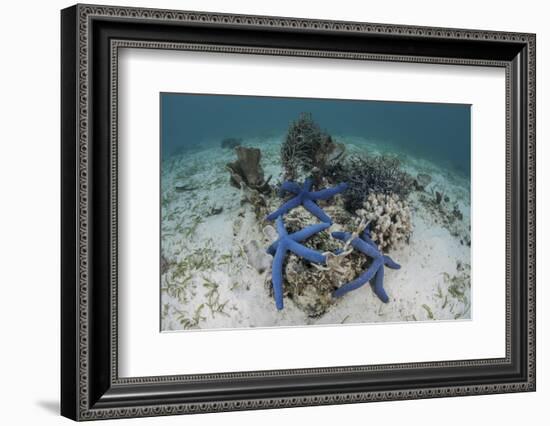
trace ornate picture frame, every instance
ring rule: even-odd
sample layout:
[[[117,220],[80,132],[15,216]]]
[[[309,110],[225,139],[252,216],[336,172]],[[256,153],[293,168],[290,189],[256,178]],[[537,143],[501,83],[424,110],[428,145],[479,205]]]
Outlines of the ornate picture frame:
[[[535,35],[518,33],[255,16],[88,5],[77,5],[61,11],[62,93],[61,149],[62,233],[61,332],[61,414],[75,420],[86,420],[364,402],[534,391],[535,383]],[[129,47],[139,49],[182,50],[375,61],[497,67],[506,70],[506,230],[506,327],[505,357],[497,358],[348,366],[328,365],[322,368],[290,369],[142,377],[120,377],[118,349],[118,207],[117,92],[119,83],[118,50]]]

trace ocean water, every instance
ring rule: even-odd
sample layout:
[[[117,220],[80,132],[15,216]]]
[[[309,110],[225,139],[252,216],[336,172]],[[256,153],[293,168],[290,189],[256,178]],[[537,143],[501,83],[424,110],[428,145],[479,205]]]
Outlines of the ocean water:
[[[467,104],[458,104],[348,100],[296,98],[169,93],[160,93],[161,117],[161,145],[162,159],[166,160],[185,151],[218,146],[223,138],[257,138],[279,136],[283,137],[292,121],[296,120],[302,112],[309,112],[322,129],[335,137],[342,136],[357,137],[374,142],[384,151],[426,159],[438,166],[469,179],[471,156],[471,106]]]

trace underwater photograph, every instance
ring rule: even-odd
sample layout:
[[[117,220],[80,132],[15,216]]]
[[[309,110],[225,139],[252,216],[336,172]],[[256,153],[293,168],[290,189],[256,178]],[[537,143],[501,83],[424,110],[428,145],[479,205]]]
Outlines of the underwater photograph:
[[[171,93],[161,92],[160,97],[160,315],[161,331],[170,331],[457,320],[471,320],[471,105],[458,104]]]

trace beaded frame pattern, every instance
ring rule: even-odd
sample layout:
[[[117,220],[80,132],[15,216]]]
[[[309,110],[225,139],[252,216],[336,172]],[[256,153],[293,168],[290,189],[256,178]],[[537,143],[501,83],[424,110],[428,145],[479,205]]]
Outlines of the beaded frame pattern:
[[[78,418],[82,420],[150,416],[319,405],[391,400],[397,400],[525,391],[534,390],[535,386],[535,111],[535,36],[531,34],[332,21],[291,18],[237,15],[210,13],[86,5],[78,5],[78,75],[77,79],[78,101],[78,246]],[[527,96],[528,100],[528,141],[527,147],[528,179],[527,183],[528,223],[527,272],[528,311],[527,338],[527,382],[471,386],[458,386],[373,392],[341,393],[295,397],[266,398],[199,403],[181,403],[129,408],[89,409],[88,376],[89,372],[88,295],[89,170],[88,153],[89,70],[88,65],[90,20],[95,17],[113,17],[154,21],[185,22],[248,26],[263,28],[297,28],[328,31],[408,35],[418,37],[475,40],[492,40],[526,43],[528,52]],[[111,309],[111,341],[112,345],[111,380],[114,384],[135,383],[164,383],[190,380],[320,374],[412,368],[489,365],[510,363],[511,322],[510,303],[510,230],[511,190],[510,173],[511,161],[510,96],[511,86],[509,65],[504,62],[492,61],[371,54],[208,45],[120,40],[111,40],[111,157],[113,165],[111,169],[111,284],[112,288]],[[283,55],[385,61],[436,63],[506,67],[506,229],[507,236],[506,257],[506,358],[492,359],[350,367],[340,367],[199,375],[119,378],[117,364],[118,329],[117,324],[117,135],[117,90],[118,48],[135,48],[187,50],[248,54]]]

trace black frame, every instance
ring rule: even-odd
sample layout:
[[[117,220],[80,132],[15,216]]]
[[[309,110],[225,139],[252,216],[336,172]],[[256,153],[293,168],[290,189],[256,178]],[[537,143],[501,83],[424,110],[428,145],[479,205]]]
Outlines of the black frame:
[[[82,5],[76,5],[61,12],[62,89],[61,146],[62,178],[61,389],[61,414],[75,420],[283,407],[525,391],[535,391],[535,35],[528,34],[252,16]],[[372,366],[352,366],[315,369],[211,374],[207,375],[119,378],[117,367],[116,285],[117,225],[116,113],[117,49],[123,47],[230,51],[236,53],[333,57],[354,60],[376,60],[494,66],[506,68],[507,78],[507,210],[506,214],[507,316],[506,358]]]

